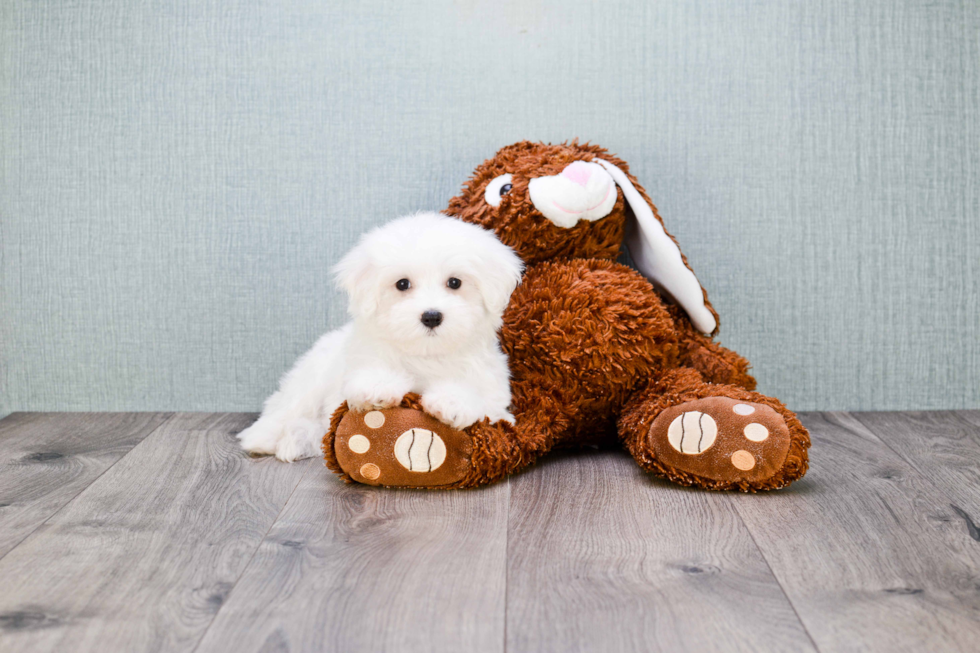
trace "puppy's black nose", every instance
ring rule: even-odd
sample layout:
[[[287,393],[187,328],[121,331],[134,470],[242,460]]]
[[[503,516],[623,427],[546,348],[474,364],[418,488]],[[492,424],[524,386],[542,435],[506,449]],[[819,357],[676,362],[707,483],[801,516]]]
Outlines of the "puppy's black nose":
[[[441,312],[434,310],[426,310],[421,317],[421,321],[427,328],[434,328],[440,325],[443,319],[443,316]]]

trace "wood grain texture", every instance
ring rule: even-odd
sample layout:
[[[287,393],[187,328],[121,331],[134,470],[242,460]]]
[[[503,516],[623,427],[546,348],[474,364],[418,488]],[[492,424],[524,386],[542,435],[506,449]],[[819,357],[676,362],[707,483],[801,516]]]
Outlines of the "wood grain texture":
[[[813,650],[812,643],[726,495],[693,491],[653,480],[640,471],[632,459],[620,452],[593,452],[547,459],[543,464],[513,479],[509,528],[507,651],[710,651]]]
[[[853,416],[842,412],[802,416],[814,440],[809,474],[794,486],[760,500],[760,496],[733,496],[733,502],[820,650],[943,651],[975,651],[980,637],[980,582],[980,543],[970,538],[943,493]]]
[[[0,560],[0,651],[20,651],[391,651],[764,650],[974,651],[980,638],[980,531],[976,526],[977,410],[952,413],[803,415],[814,439],[811,471],[800,483],[779,492],[755,495],[709,493],[680,488],[647,477],[620,451],[558,454],[505,483],[469,492],[394,491],[342,484],[316,460],[293,465],[242,456],[232,435],[252,421],[252,415],[14,415],[0,422],[0,485],[20,511],[47,509],[53,513]],[[16,525],[22,516],[0,513]]]
[[[937,412],[882,412],[853,414],[856,418],[906,461],[946,494],[952,502],[954,513],[964,522],[963,527],[969,533],[977,533],[976,524],[980,524],[980,411]]]
[[[78,494],[154,430],[168,419],[168,413],[59,413],[51,414],[19,413],[0,420],[0,558]]]
[[[250,415],[181,414],[169,420],[0,561],[0,635],[5,653],[20,651],[188,651],[194,648],[302,476],[311,468],[309,462],[286,466],[271,459],[251,460],[243,454],[233,436],[255,417]]]
[[[347,651],[491,652],[503,651],[508,490],[507,482],[476,490],[439,492],[392,490],[344,484],[321,467],[305,478],[210,628],[198,651]]]

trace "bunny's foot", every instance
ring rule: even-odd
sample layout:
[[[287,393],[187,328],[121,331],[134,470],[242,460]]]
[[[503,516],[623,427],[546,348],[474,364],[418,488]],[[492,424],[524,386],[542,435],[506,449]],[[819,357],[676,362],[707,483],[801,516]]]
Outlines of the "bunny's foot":
[[[465,432],[457,430],[416,409],[407,407],[395,407],[367,412],[346,412],[324,440],[324,450],[328,465],[348,480],[377,486],[427,488],[452,486],[462,480],[469,470],[473,445],[472,440]]]
[[[803,476],[807,469],[807,449],[810,443],[808,433],[795,416],[775,399],[737,387],[704,383],[694,370],[676,370],[632,400],[620,420],[620,430],[631,453],[645,469],[678,483],[713,489],[737,489],[748,491],[780,488]]]
[[[655,419],[648,433],[649,446],[660,462],[675,469],[718,481],[751,483],[768,479],[780,469],[785,461],[790,441],[788,428],[782,417],[768,406],[751,402],[743,402],[726,397],[707,397],[668,408]]]
[[[353,412],[344,403],[333,415],[330,429],[323,439],[322,448],[327,466],[347,481],[389,487],[447,489],[479,486],[498,480],[533,461],[534,456],[517,445],[514,426],[506,420],[492,423],[486,418],[462,430],[455,429],[424,412],[418,394],[408,394],[397,407],[367,412]]]

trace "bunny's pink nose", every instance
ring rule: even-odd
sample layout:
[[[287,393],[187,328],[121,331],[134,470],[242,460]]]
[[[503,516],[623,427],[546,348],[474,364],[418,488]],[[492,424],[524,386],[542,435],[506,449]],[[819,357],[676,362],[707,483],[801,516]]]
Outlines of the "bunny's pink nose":
[[[561,175],[584,187],[592,176],[592,166],[585,162],[581,161],[576,161],[567,166],[561,173]]]

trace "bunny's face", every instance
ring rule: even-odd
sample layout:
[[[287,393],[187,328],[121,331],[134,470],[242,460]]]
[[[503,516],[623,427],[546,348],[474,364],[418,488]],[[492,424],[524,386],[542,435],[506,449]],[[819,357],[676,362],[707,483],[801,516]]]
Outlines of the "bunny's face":
[[[595,258],[614,259],[618,256],[626,222],[626,205],[623,195],[610,174],[598,161],[604,160],[622,169],[626,166],[601,147],[574,143],[558,145],[522,142],[504,148],[477,168],[460,195],[451,200],[447,214],[492,230],[528,264],[557,257]]]
[[[659,290],[684,308],[695,327],[705,333],[717,331],[717,315],[707,301],[707,296],[672,236],[667,233],[657,212],[642,188],[629,173],[625,163],[598,146],[576,142],[554,145],[524,141],[506,147],[478,167],[459,195],[450,201],[447,214],[493,231],[529,265],[552,258],[587,258],[616,259],[624,239],[635,266]]]

